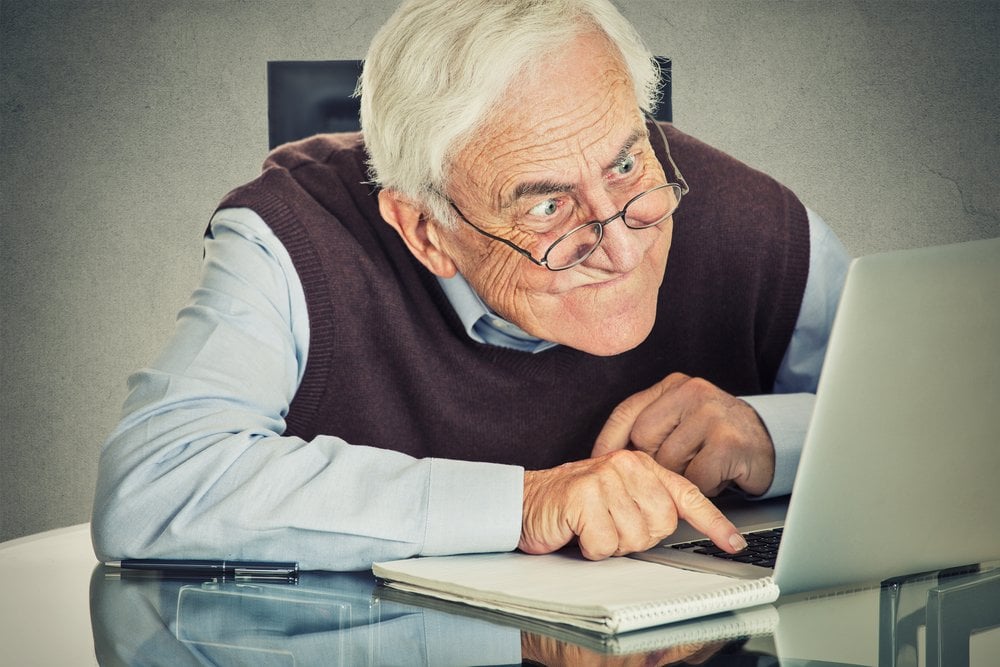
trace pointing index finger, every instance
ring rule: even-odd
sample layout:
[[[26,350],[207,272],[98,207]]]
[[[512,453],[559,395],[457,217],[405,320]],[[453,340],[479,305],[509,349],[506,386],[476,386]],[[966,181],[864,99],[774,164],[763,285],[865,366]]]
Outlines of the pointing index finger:
[[[735,526],[725,516],[696,486],[684,477],[661,468],[662,473],[661,477],[677,508],[678,516],[686,521],[697,530],[708,537],[720,548],[730,553],[736,553],[746,548],[747,543]]]

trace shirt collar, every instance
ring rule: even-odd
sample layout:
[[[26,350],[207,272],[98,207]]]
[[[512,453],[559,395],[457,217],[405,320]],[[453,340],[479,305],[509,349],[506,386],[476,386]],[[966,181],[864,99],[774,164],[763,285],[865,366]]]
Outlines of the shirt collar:
[[[530,335],[517,326],[493,312],[471,287],[461,274],[457,273],[453,278],[437,278],[447,298],[461,321],[468,336],[476,342],[514,349],[527,352],[536,353],[555,347],[557,344]]]

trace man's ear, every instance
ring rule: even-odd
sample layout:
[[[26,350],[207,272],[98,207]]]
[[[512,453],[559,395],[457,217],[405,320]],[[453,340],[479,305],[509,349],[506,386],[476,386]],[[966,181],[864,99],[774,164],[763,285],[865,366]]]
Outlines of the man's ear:
[[[381,190],[378,195],[380,213],[384,220],[395,229],[414,256],[433,273],[443,278],[449,278],[457,274],[457,268],[448,253],[444,250],[440,241],[439,228],[422,209],[409,199],[392,190]]]

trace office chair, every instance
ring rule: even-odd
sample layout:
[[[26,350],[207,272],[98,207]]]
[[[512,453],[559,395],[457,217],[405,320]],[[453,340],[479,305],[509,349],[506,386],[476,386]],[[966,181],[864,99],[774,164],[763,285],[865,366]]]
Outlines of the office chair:
[[[284,143],[320,133],[355,131],[359,129],[359,100],[352,97],[363,62],[359,60],[336,60],[332,61],[271,61],[267,63],[269,144],[270,149]],[[671,90],[671,62],[669,58],[656,57],[663,73],[662,101],[655,115],[656,120],[672,121]]]

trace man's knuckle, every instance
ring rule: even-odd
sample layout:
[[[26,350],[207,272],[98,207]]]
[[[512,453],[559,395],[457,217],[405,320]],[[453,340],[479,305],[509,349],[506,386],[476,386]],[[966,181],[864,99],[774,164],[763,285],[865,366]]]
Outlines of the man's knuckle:
[[[731,523],[721,512],[715,511],[708,523],[708,532],[725,531],[731,528]]]
[[[594,474],[583,476],[575,480],[570,488],[572,497],[578,499],[582,507],[587,507],[604,495],[607,484],[604,478],[604,472],[599,468]]]
[[[650,388],[630,396],[616,405],[611,412],[609,420],[615,420],[617,423],[628,424],[632,422],[643,408],[650,400]]]
[[[731,422],[723,420],[720,420],[712,435],[711,444],[716,447],[720,446],[726,450],[742,447],[745,443],[746,438],[741,429]]]
[[[650,537],[659,540],[671,534],[676,530],[678,523],[678,517],[676,509],[672,503],[668,503],[655,515],[655,523],[651,523]]]
[[[629,417],[630,409],[628,405],[623,403],[615,407],[610,414],[607,420],[607,422],[613,425],[618,426],[625,424],[629,421]]]
[[[585,558],[592,560],[603,560],[613,555],[618,548],[617,540],[601,539],[595,537],[580,535],[580,549]]]
[[[706,399],[716,394],[717,390],[714,384],[703,378],[695,377],[688,380],[685,384],[685,389],[702,399]]]
[[[678,497],[682,506],[689,509],[702,507],[708,502],[706,498],[695,484],[687,480],[684,480],[678,493]]]
[[[620,469],[630,469],[637,464],[638,458],[643,453],[633,450],[618,450],[608,455],[608,460],[611,465]]]

